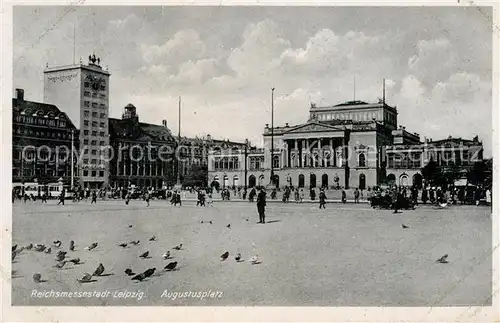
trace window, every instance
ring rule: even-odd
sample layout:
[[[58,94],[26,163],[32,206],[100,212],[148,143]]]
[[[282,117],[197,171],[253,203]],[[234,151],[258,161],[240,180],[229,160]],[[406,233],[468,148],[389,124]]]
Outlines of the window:
[[[92,177],[96,177],[96,173],[98,172],[95,171],[91,171],[91,175]]]
[[[88,139],[84,139],[84,144],[87,145],[88,143]]]
[[[92,159],[91,162],[91,164],[96,165],[97,164],[97,160],[96,159]]]
[[[89,82],[85,82],[84,85],[85,88],[89,88],[90,85]]]
[[[90,159],[84,159],[83,162],[84,164],[88,164],[89,160]]]
[[[92,106],[93,108],[97,108],[98,107],[98,103],[94,102],[93,101]]]
[[[100,146],[104,146],[105,144],[105,142],[104,141],[100,141]]]
[[[97,97],[97,92],[93,92],[92,95],[92,97]]]
[[[105,85],[100,85],[100,89],[101,91],[105,91],[106,89]]]
[[[88,96],[86,97],[90,96],[90,92],[86,91],[84,92],[84,96]]]
[[[106,136],[105,135],[105,132],[102,131],[98,134],[102,137]]]
[[[104,171],[99,171],[99,177],[104,177]]]
[[[90,111],[88,110],[84,110],[84,117],[89,117],[90,115]]]
[[[85,136],[89,135],[89,131],[88,130],[84,130],[84,135],[87,135]]]
[[[84,170],[83,172],[83,176],[88,176],[88,170]]]
[[[88,101],[84,101],[84,107],[90,107],[90,102]]]
[[[91,145],[96,145],[97,144],[96,140],[92,140],[91,143]]]
[[[106,98],[106,95],[104,94],[100,94],[100,98]]]
[[[273,155],[273,168],[275,169],[280,167],[280,157],[275,155],[274,157]]]
[[[92,131],[92,136],[97,136],[97,131]]]
[[[100,107],[101,109],[105,109],[105,104],[102,104],[101,102]]]
[[[100,127],[103,128],[105,127],[105,122],[100,122]]]
[[[89,126],[89,121],[88,120],[84,120],[84,126]]]
[[[97,127],[97,123],[98,125],[97,121],[92,121],[92,127]]]
[[[97,156],[97,150],[93,150],[92,149],[91,154],[95,156],[96,154]]]
[[[358,166],[361,167],[366,167],[366,158],[364,153],[360,153],[358,157]]]

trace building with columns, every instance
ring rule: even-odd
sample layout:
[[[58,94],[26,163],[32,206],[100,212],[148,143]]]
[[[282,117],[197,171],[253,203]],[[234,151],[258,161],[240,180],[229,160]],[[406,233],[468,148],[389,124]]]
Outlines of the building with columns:
[[[247,155],[240,149],[212,151],[209,157],[209,182],[217,181],[222,187],[245,186],[245,179],[248,187],[265,186],[270,183],[271,168],[275,176],[274,182],[278,187],[290,186],[301,187],[356,188],[365,189],[386,182],[393,182],[399,185],[408,186],[413,185],[422,186],[421,170],[432,157],[441,166],[459,166],[464,175],[475,161],[482,160],[482,145],[477,138],[470,140],[451,138],[434,142],[427,140],[421,143],[419,134],[409,132],[397,122],[397,109],[383,102],[369,103],[358,101],[351,101],[333,106],[319,107],[313,104],[310,107],[310,116],[308,121],[302,124],[277,127],[273,129],[266,125],[263,135],[264,149],[248,148]],[[227,164],[224,160],[234,160]],[[274,149],[271,154],[272,140]]]

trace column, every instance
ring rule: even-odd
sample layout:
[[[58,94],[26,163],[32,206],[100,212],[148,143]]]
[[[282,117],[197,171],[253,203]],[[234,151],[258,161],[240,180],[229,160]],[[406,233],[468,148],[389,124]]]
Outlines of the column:
[[[332,138],[329,139],[330,153],[330,166],[333,166],[334,164],[334,162],[333,162],[335,158],[334,157],[333,140]]]
[[[322,167],[324,166],[323,164],[324,160],[322,151],[321,146],[321,138],[318,138],[318,167]]]
[[[296,158],[294,159],[299,161],[299,166],[300,164],[300,160],[298,144],[298,140],[296,139],[295,138],[294,143],[295,152]],[[292,167],[296,167],[295,164],[292,164]]]

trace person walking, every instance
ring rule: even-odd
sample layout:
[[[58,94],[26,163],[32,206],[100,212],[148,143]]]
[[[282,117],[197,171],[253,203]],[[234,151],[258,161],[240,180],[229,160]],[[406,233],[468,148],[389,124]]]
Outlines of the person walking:
[[[354,199],[356,204],[359,203],[360,192],[359,191],[357,187],[354,192]]]
[[[65,189],[63,188],[59,197],[59,201],[57,205],[61,205],[60,204],[64,205],[65,195]]]
[[[48,192],[44,191],[42,193],[41,200],[42,198],[42,203],[47,203],[47,193]]]
[[[146,202],[148,208],[150,204],[150,196],[149,192],[146,191],[145,196],[145,200]]]
[[[346,193],[344,189],[343,188],[341,194],[342,203],[345,204],[346,202]]]
[[[96,204],[97,200],[97,194],[95,190],[93,190],[91,194],[91,204]]]
[[[294,191],[295,198],[295,202],[298,203],[300,202],[300,193],[298,189]]]
[[[400,194],[397,189],[394,189],[392,195],[392,201],[394,212],[392,213],[398,213],[400,201],[400,197],[399,196]]]
[[[125,196],[125,204],[128,205],[130,201],[131,197],[131,193],[129,192],[127,192]]]
[[[261,189],[257,196],[257,208],[259,216],[259,222],[257,223],[265,224],[265,217],[266,197],[266,193],[264,189],[262,187]]]
[[[324,189],[321,189],[319,196],[319,206],[320,210],[321,208],[325,209],[326,207],[325,208],[326,202],[326,195],[324,191]]]
[[[302,203],[304,198],[304,192],[302,188],[300,191],[300,203]]]

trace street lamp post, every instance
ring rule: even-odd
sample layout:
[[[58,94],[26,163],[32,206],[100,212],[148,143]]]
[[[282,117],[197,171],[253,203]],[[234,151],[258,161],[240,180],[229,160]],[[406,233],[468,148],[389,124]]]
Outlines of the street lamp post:
[[[274,157],[274,93],[275,87],[271,88],[271,158],[270,185],[274,187],[274,167],[273,163]]]
[[[181,137],[181,97],[179,97],[178,110],[179,117],[178,124],[178,150],[176,156],[173,157],[178,159],[177,160],[177,173],[176,186],[175,184],[176,189],[180,189],[181,187],[180,174],[180,168],[181,166],[180,161],[180,157]]]
[[[248,154],[248,139],[245,139],[245,143],[244,160],[244,177],[245,175],[244,182],[244,189],[247,190],[247,186],[248,168],[247,164]]]

